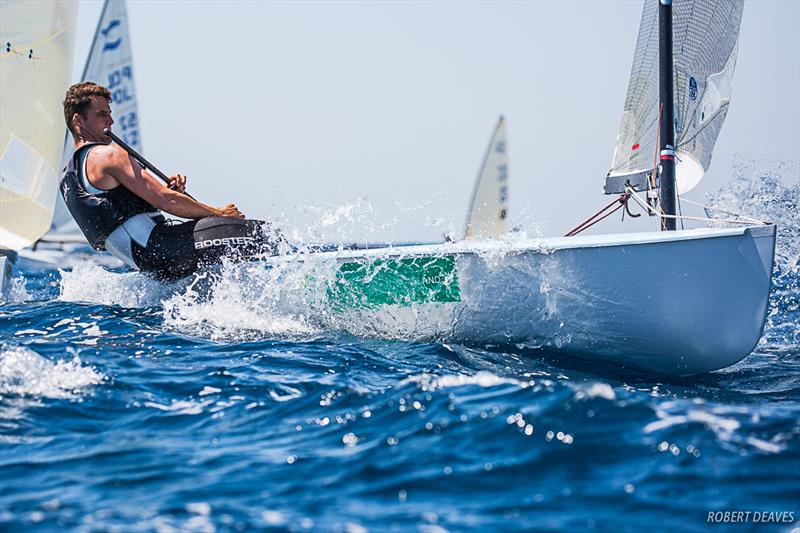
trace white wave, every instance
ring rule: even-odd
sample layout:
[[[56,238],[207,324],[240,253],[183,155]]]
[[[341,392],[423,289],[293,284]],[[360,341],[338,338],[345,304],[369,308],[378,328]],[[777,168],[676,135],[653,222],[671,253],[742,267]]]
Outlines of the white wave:
[[[646,425],[643,429],[643,433],[649,433],[677,425],[682,425],[691,422],[697,422],[702,423],[707,427],[713,431],[716,435],[724,440],[730,440],[731,435],[742,425],[735,419],[721,417],[705,411],[695,410],[690,410],[684,415],[669,415],[659,410],[657,413],[660,419]]]
[[[616,395],[614,389],[608,384],[601,382],[595,382],[588,386],[583,386],[579,387],[575,394],[575,398],[579,400],[587,398],[602,398],[611,401],[616,399]]]
[[[771,442],[765,441],[761,439],[751,436],[746,439],[746,442],[756,448],[763,452],[768,453],[780,453],[785,448],[782,445]]]
[[[69,361],[54,362],[25,347],[10,347],[0,346],[0,395],[11,395],[38,398],[67,399],[75,398],[88,387],[99,384],[106,379],[104,375],[91,367],[83,366],[80,358],[76,355]]]
[[[689,408],[684,412],[673,412],[682,408],[683,402],[664,402],[655,409],[658,420],[651,422],[644,426],[643,433],[648,434],[675,426],[683,426],[693,423],[700,423],[713,433],[720,445],[727,447],[743,447],[750,446],[762,453],[775,454],[782,452],[786,448],[782,434],[778,434],[767,440],[748,434],[747,428],[743,426],[742,421],[751,420],[761,417],[758,413],[754,413],[751,408],[744,406],[731,406],[701,407],[705,402],[696,400],[692,402],[693,408]]]
[[[485,388],[509,384],[524,388],[530,386],[530,382],[522,381],[511,378],[504,378],[487,371],[481,371],[472,375],[464,375],[462,374],[438,376],[425,373],[415,376],[411,376],[402,380],[398,385],[401,386],[405,384],[412,383],[417,384],[420,389],[427,392],[442,388],[448,388],[475,385]]]
[[[281,389],[285,392],[287,392],[287,394],[282,395],[277,392],[273,390],[270,391],[270,395],[272,399],[278,402],[284,402],[305,396],[299,389],[287,386],[283,386]]]
[[[204,409],[213,403],[213,400],[208,400],[200,402],[191,400],[174,400],[168,405],[150,401],[144,402],[144,406],[167,412],[174,412],[175,414],[186,415],[195,415],[203,413]]]

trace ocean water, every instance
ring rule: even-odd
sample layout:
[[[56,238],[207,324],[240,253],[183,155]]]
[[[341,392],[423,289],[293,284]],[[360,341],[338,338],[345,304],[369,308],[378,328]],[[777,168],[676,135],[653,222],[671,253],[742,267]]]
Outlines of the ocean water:
[[[795,531],[800,525],[800,272],[798,268],[797,190],[766,180],[738,183],[717,196],[717,207],[756,209],[761,205],[782,226],[767,326],[756,350],[736,366],[692,378],[666,378],[556,357],[546,351],[511,347],[486,349],[405,338],[402,329],[390,340],[362,336],[358,324],[335,324],[317,310],[295,306],[287,275],[227,266],[219,277],[166,284],[83,261],[66,270],[24,267],[11,302],[0,308],[0,530],[153,531],[566,531],[717,530]],[[742,523],[709,523],[709,512],[718,520],[746,520]]]

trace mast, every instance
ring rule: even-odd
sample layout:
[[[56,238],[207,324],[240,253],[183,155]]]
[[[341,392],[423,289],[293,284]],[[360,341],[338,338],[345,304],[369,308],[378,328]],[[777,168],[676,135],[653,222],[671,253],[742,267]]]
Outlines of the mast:
[[[672,27],[672,0],[659,0],[659,82],[661,119],[659,136],[660,140],[659,197],[661,208],[665,215],[676,215],[675,163],[673,95],[673,50]],[[662,230],[676,230],[676,219],[663,217],[662,222]]]

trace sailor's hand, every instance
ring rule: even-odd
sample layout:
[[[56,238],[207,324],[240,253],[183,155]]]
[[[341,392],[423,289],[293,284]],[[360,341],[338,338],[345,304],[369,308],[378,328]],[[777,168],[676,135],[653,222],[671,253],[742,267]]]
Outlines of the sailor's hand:
[[[185,192],[186,181],[187,177],[180,174],[176,174],[178,175],[170,176],[169,181],[168,188],[175,190],[182,193]]]
[[[243,219],[245,218],[244,214],[239,211],[237,207],[233,204],[229,204],[224,207],[219,208],[220,216],[230,217]]]

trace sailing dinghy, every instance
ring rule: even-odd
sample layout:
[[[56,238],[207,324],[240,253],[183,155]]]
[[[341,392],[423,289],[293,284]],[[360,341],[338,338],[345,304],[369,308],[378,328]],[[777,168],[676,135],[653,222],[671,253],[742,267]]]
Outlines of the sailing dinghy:
[[[341,317],[341,327],[372,335],[462,342],[468,344],[523,345],[665,374],[690,375],[727,367],[747,356],[758,343],[766,317],[773,266],[776,226],[738,217],[731,226],[676,230],[676,222],[689,218],[676,215],[676,203],[700,178],[710,164],[713,148],[728,109],[742,4],[739,0],[695,1],[646,0],[612,169],[606,178],[605,193],[618,196],[609,206],[565,236],[527,240],[468,239],[452,243],[291,255],[267,259],[272,268],[291,268],[291,264],[334,265],[320,297]],[[638,205],[659,223],[659,232],[585,236],[577,234],[611,213]]]

